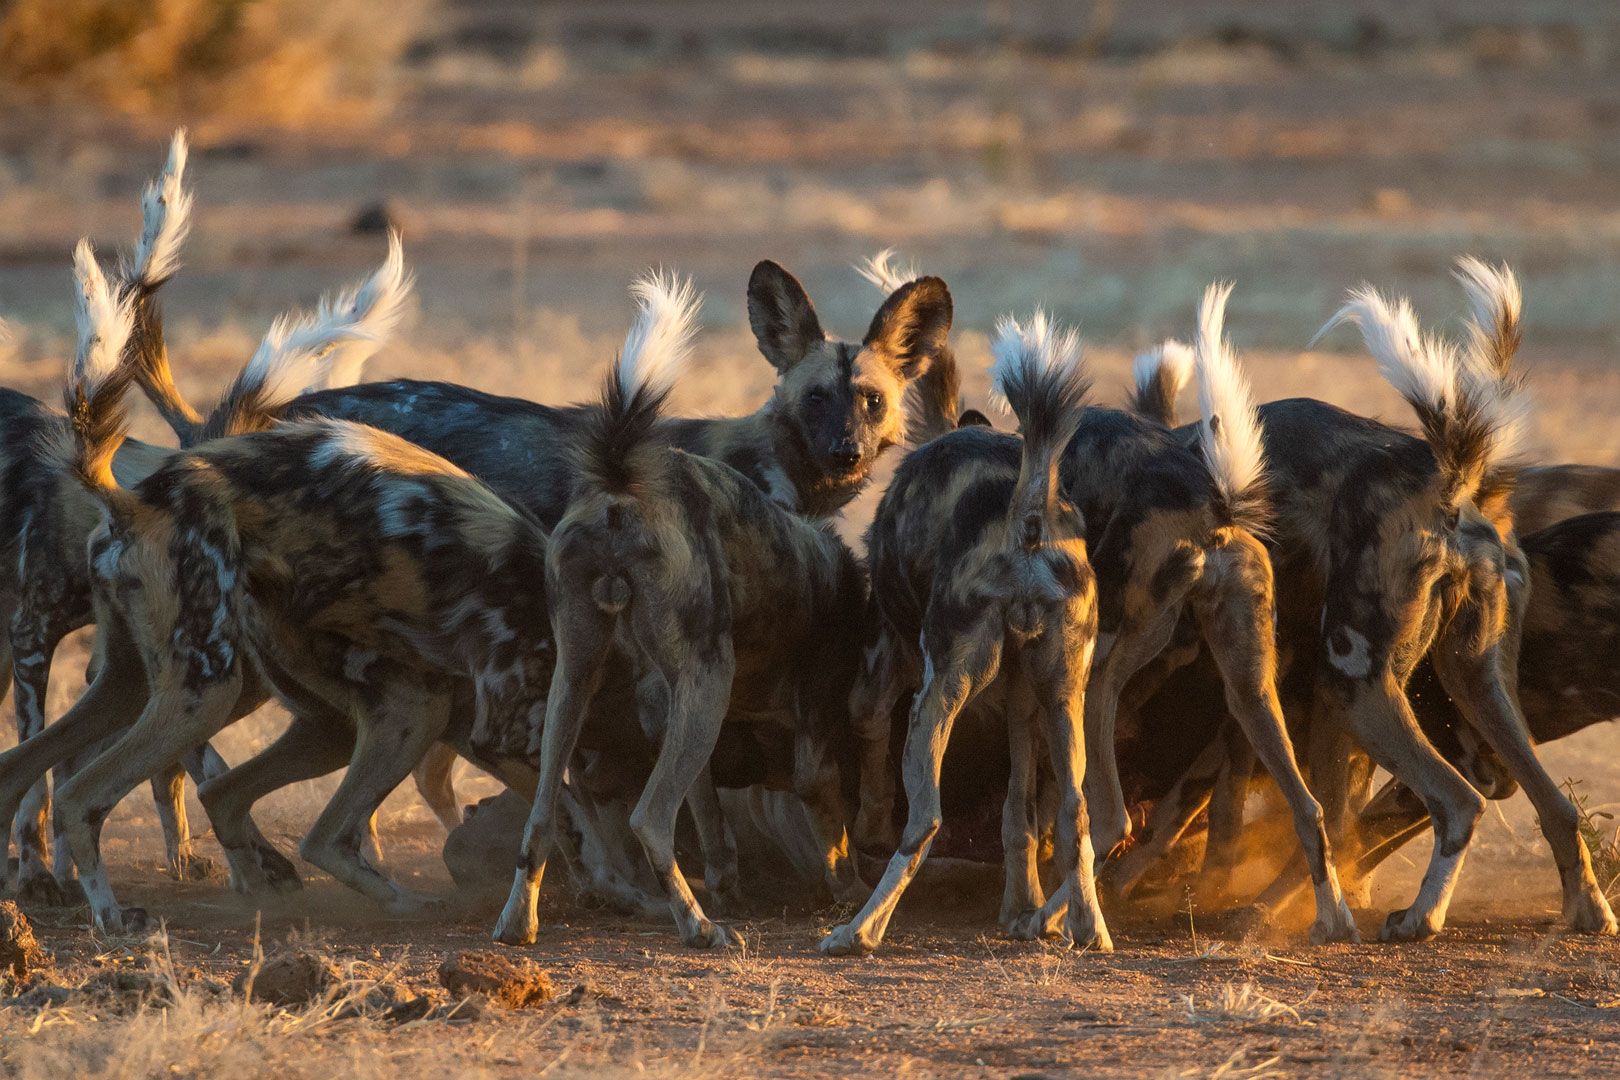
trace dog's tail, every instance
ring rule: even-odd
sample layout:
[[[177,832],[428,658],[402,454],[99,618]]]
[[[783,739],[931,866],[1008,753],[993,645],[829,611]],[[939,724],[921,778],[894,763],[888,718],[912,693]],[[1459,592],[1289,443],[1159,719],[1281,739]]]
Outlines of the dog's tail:
[[[1474,498],[1481,504],[1504,499],[1510,494],[1528,424],[1527,401],[1523,389],[1523,373],[1514,367],[1522,336],[1521,322],[1522,294],[1516,276],[1505,264],[1494,268],[1471,256],[1458,259],[1456,276],[1469,298],[1471,311],[1465,322],[1467,340],[1459,368],[1460,396],[1475,401],[1492,436],[1485,452],[1480,490]]]
[[[1189,381],[1193,370],[1193,350],[1181,341],[1170,339],[1137,355],[1133,365],[1133,387],[1126,405],[1130,411],[1167,427],[1178,427],[1176,402],[1180,393]]]
[[[1231,522],[1255,533],[1265,530],[1270,514],[1261,429],[1252,391],[1224,334],[1225,307],[1233,285],[1219,282],[1208,287],[1201,301],[1193,359],[1198,381],[1200,409],[1199,439],[1204,458]]]
[[[122,266],[120,293],[133,304],[134,326],[129,354],[133,378],[173,430],[183,447],[195,443],[204,420],[179,392],[170,367],[156,293],[177,272],[181,248],[190,230],[193,195],[183,184],[188,148],[184,128],[175,131],[161,176],[147,183],[142,195],[143,227],[132,257]]]
[[[268,428],[280,409],[303,392],[352,383],[368,358],[391,336],[399,322],[414,279],[406,272],[398,234],[390,236],[390,253],[381,267],[361,287],[322,300],[314,315],[278,317],[254,354],[206,420],[201,437],[210,439]]]
[[[609,528],[620,528],[639,502],[659,495],[669,451],[654,440],[653,433],[678,375],[689,358],[702,300],[689,280],[660,272],[640,277],[630,288],[639,308],[617,361],[605,380],[600,403],[586,412],[574,448],[582,492],[597,492],[609,497]],[[591,596],[602,611],[616,614],[630,602],[630,584],[620,574],[607,573],[594,582]]]
[[[639,278],[630,289],[639,307],[617,362],[605,380],[600,404],[588,412],[576,446],[581,477],[587,489],[623,496],[641,496],[660,473],[665,454],[650,438],[679,373],[690,356],[701,301],[690,280],[659,272]]]
[[[1356,323],[1383,376],[1413,408],[1442,475],[1444,504],[1451,509],[1479,494],[1486,476],[1513,454],[1521,423],[1517,407],[1517,379],[1510,366],[1518,341],[1518,288],[1510,273],[1493,271],[1474,261],[1465,260],[1460,276],[1475,303],[1469,352],[1461,355],[1451,343],[1422,333],[1410,302],[1403,298],[1390,300],[1368,285],[1352,291],[1349,301],[1328,323],[1324,331],[1342,322]]]
[[[1022,429],[1023,447],[1020,474],[1009,509],[1008,535],[1022,550],[1034,550],[1049,541],[1058,486],[1058,469],[1063,451],[1077,430],[1089,383],[1081,358],[1081,342],[1075,329],[1060,329],[1039,309],[1026,323],[1005,316],[998,322],[992,346],[994,361],[991,372],[993,396],[1015,415]]]
[[[961,384],[960,373],[953,350],[945,343],[927,369],[914,382],[907,392],[908,406],[907,440],[916,446],[922,444],[956,429],[959,425]],[[855,268],[860,275],[875,286],[885,298],[917,278],[918,272],[914,265],[903,267],[896,265],[896,254],[892,248],[886,248]]]
[[[127,432],[128,416],[126,397],[133,374],[123,358],[133,332],[135,318],[132,301],[111,287],[98,264],[89,240],[80,240],[75,252],[75,314],[78,342],[75,360],[64,390],[64,405],[69,421],[60,444],[53,448],[59,463],[105,506],[114,519],[127,519],[139,504],[133,495],[119,487],[112,470],[112,461]]]

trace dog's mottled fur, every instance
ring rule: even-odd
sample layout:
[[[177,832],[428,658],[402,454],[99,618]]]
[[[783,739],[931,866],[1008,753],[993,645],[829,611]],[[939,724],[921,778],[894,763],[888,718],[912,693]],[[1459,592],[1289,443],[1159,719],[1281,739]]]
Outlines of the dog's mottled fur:
[[[708,763],[725,726],[787,722],[793,728],[793,784],[817,824],[828,884],[840,900],[865,895],[848,850],[835,741],[848,725],[846,701],[857,669],[866,586],[858,562],[830,530],[806,523],[772,502],[755,483],[726,464],[669,447],[661,432],[660,414],[687,349],[681,330],[658,332],[656,306],[634,327],[598,405],[580,412],[568,451],[577,476],[567,510],[553,534],[546,575],[559,654],[540,739],[540,778],[512,891],[494,935],[507,944],[532,944],[538,929],[537,898],[555,835],[560,787],[606,665],[614,654],[628,657],[639,685],[643,726],[657,747],[656,760],[629,821],[666,893],[683,941],[698,948],[735,942],[734,936],[703,913],[674,860],[675,815],[685,798],[713,792]],[[662,322],[689,323],[693,302],[688,293],[652,288],[672,311]],[[724,827],[716,806],[697,817],[700,830]],[[709,837],[703,846],[731,848],[730,838]]]
[[[1517,380],[1511,364],[1519,341],[1519,293],[1511,273],[1463,259],[1459,275],[1474,305],[1463,351],[1421,335],[1409,307],[1361,289],[1339,317],[1357,320],[1384,373],[1413,406],[1425,431],[1421,439],[1308,398],[1273,403],[1260,407],[1267,456],[1274,470],[1278,514],[1271,544],[1281,593],[1279,643],[1299,693],[1310,702],[1310,774],[1336,844],[1354,843],[1349,818],[1362,802],[1370,772],[1357,747],[1417,793],[1433,820],[1437,843],[1417,899],[1410,908],[1390,914],[1380,934],[1386,939],[1425,938],[1440,931],[1468,841],[1483,806],[1482,797],[1419,730],[1405,687],[1425,654],[1467,723],[1532,799],[1561,872],[1566,922],[1577,930],[1612,934],[1616,922],[1594,881],[1575,808],[1536,760],[1515,693],[1518,641],[1529,586],[1527,565],[1513,536],[1510,505]]]
[[[1086,384],[1076,336],[1056,329],[1039,313],[1026,325],[1005,319],[998,329],[993,382],[1023,426],[1023,439],[974,426],[935,438],[906,456],[881,501],[867,536],[876,611],[883,624],[883,646],[896,654],[882,668],[890,686],[870,696],[882,726],[896,696],[892,686],[919,685],[906,734],[903,771],[909,813],[899,844],[872,899],[852,921],[831,931],[820,946],[828,954],[871,953],[879,944],[903,892],[923,862],[941,823],[940,772],[953,723],[971,702],[1004,718],[1012,761],[1002,826],[1007,878],[1001,919],[1009,932],[1026,938],[1057,931],[1079,946],[1113,947],[1093,887],[1093,854],[1081,785],[1086,767],[1082,722],[1086,682],[1096,630],[1096,594],[1079,513],[1061,494],[1058,464],[1079,420]],[[1037,825],[1033,818],[1037,748],[1045,740],[1057,779],[1057,856],[1064,883],[1046,899],[1036,873]]]
[[[62,721],[0,758],[0,806],[10,812],[45,769],[84,751],[130,722],[149,693],[158,726],[177,693],[193,705],[204,696],[231,721],[262,702],[265,696],[237,656],[189,639],[214,633],[213,618],[229,623],[234,595],[222,576],[210,584],[205,568],[219,563],[229,522],[194,521],[177,532],[174,520],[203,512],[207,497],[188,502],[186,492],[210,492],[214,474],[198,464],[200,450],[167,455],[132,486],[160,500],[173,497],[172,519],[150,509],[120,484],[115,459],[124,442],[123,395],[135,373],[123,352],[135,326],[136,306],[128,292],[108,287],[87,245],[81,245],[76,264],[80,305],[80,357],[66,399],[67,419],[56,426],[52,448],[68,474],[108,510],[119,538],[110,540],[106,524],[85,530],[89,537],[91,591],[99,630],[91,691]],[[314,379],[338,349],[385,333],[407,284],[396,241],[389,261],[367,289],[323,309],[319,317],[301,324],[279,323],[214,414],[232,418],[224,427],[268,427],[273,409]],[[103,926],[123,925],[93,851],[97,824],[111,802],[75,822],[69,791],[89,791],[113,761],[123,777],[133,762],[156,760],[154,775],[202,743],[221,723],[165,756],[128,737],[95,759],[102,764],[63,785],[59,821],[71,849],[76,825],[82,829],[72,860],[83,869],[88,859],[99,876],[85,884]],[[175,684],[173,667],[156,667],[171,648],[184,658],[185,679]],[[268,846],[244,817],[241,842],[257,850]],[[169,486],[189,469],[203,478],[192,487],[170,492]],[[234,692],[226,701],[211,680],[234,672]],[[192,730],[179,720],[164,727],[165,745]],[[296,881],[296,872],[282,859],[274,871]],[[176,627],[185,618],[205,620],[205,626]],[[256,402],[260,412],[243,407]]]

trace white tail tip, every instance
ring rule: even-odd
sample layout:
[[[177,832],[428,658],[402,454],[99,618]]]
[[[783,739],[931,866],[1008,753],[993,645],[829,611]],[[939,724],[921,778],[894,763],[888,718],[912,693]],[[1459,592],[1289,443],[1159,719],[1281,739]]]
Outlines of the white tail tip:
[[[1323,333],[1340,323],[1349,322],[1358,325],[1368,351],[1373,355],[1384,378],[1409,401],[1422,403],[1435,410],[1444,409],[1452,397],[1457,377],[1457,362],[1454,352],[1443,343],[1422,335],[1414,310],[1407,298],[1388,299],[1368,284],[1351,291],[1349,300],[1323,328]]]
[[[346,291],[321,303],[317,319],[330,325],[347,324],[352,327],[353,337],[339,343],[326,354],[311,383],[303,388],[305,392],[353,385],[360,380],[365,365],[397,331],[414,285],[414,275],[407,272],[404,262],[401,237],[396,229],[389,233],[389,251],[384,263],[359,289]]]
[[[914,263],[900,269],[895,264],[897,254],[893,248],[885,248],[865,262],[854,267],[861,276],[871,283],[886,297],[917,278],[918,272]]]
[[[627,398],[638,391],[664,392],[670,389],[690,356],[702,301],[690,278],[683,278],[673,272],[656,271],[645,274],[633,283],[630,290],[638,305],[637,314],[627,334],[617,367],[620,386]]]
[[[168,279],[178,269],[180,249],[191,227],[192,193],[184,189],[183,180],[188,151],[186,131],[181,127],[173,136],[167,161],[162,174],[147,185],[143,193],[143,231],[135,250],[131,278],[150,288]]]
[[[1229,504],[1235,504],[1263,478],[1264,466],[1263,442],[1255,400],[1224,331],[1226,306],[1234,286],[1229,282],[1211,284],[1203,295],[1198,316],[1198,330],[1192,355],[1198,379],[1201,418],[1200,439],[1211,474]]]
[[[74,375],[86,394],[91,394],[117,371],[134,325],[132,305],[127,301],[121,301],[110,287],[96,259],[92,245],[88,239],[81,239],[74,252],[75,310],[78,344]]]
[[[991,403],[1005,413],[1013,412],[1009,391],[1030,376],[1038,376],[1055,370],[1075,367],[1080,363],[1082,344],[1078,329],[1061,327],[1042,309],[1037,307],[1028,320],[1022,322],[1010,315],[1004,315],[997,321],[992,342]]]

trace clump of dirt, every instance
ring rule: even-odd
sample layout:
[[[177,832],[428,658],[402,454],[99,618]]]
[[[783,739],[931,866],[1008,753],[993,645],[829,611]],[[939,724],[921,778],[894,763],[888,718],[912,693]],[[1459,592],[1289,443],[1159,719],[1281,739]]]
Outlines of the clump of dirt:
[[[30,922],[13,901],[0,902],[0,968],[10,968],[13,976],[20,981],[27,977],[31,968],[39,966],[43,956],[36,939]]]
[[[271,955],[260,964],[256,972],[250,969],[237,976],[232,988],[238,993],[250,995],[252,999],[283,1007],[301,1006],[319,998],[342,979],[341,973],[330,960],[298,948],[292,948]]]
[[[445,958],[438,971],[440,983],[457,999],[480,995],[509,1009],[527,1008],[551,999],[554,992],[549,976],[529,959],[491,951],[467,951]]]

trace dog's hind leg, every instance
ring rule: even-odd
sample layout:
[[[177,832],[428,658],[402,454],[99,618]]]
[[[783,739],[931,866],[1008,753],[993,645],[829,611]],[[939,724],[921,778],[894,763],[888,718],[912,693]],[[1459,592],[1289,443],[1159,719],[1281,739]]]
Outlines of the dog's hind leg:
[[[1005,706],[1010,762],[1008,789],[1002,812],[1001,837],[1004,856],[1004,889],[999,916],[1000,925],[1010,932],[1017,919],[1042,907],[1046,898],[1039,879],[1037,864],[1038,835],[1036,797],[1037,706],[1022,680],[1015,680],[1016,689],[1009,689]]]
[[[674,832],[678,810],[713,752],[730,696],[735,662],[729,641],[684,643],[679,661],[669,657],[653,657],[671,686],[670,713],[657,759],[630,821],[666,893],[681,938],[688,946],[702,948],[735,944],[738,940],[732,932],[706,918],[675,861]]]
[[[818,846],[822,854],[823,877],[836,902],[849,904],[864,903],[871,893],[861,879],[852,856],[840,780],[840,771],[830,739],[823,733],[801,724],[795,739],[794,762],[794,789],[807,810],[818,838]]]
[[[362,858],[360,850],[369,824],[383,800],[408,777],[430,746],[443,735],[449,720],[449,696],[399,672],[378,681],[383,699],[362,719],[352,759],[342,781],[298,849],[302,857],[360,893],[383,904],[391,914],[410,914],[421,910],[432,901],[405,889]]]
[[[51,661],[61,640],[75,626],[67,625],[53,613],[53,607],[26,592],[10,623],[8,637],[12,657],[13,701],[20,744],[44,731]],[[72,886],[71,863],[56,870],[66,878],[60,882],[52,876],[52,862],[47,856],[47,823],[51,815],[50,784],[42,774],[25,795],[13,821],[12,833],[18,850],[18,875],[14,884],[18,897],[31,901],[58,904],[64,903]]]
[[[1140,582],[1127,571],[1107,572],[1118,561],[1112,552],[1122,534],[1106,534],[1092,562],[1098,567],[1098,595],[1115,594],[1108,607],[1121,609],[1111,632],[1098,633],[1096,658],[1085,696],[1085,756],[1091,767],[1085,781],[1093,849],[1106,856],[1130,835],[1130,825],[1114,747],[1120,702],[1129,681],[1173,641],[1184,598],[1203,568],[1203,552],[1187,544],[1175,544],[1158,562],[1150,582]]]
[[[1194,598],[1204,637],[1222,674],[1228,709],[1285,798],[1293,815],[1295,830],[1303,848],[1316,896],[1317,912],[1310,932],[1313,942],[1359,940],[1358,932],[1341,890],[1324,821],[1323,810],[1305,785],[1288,735],[1276,689],[1276,658],[1273,641],[1272,574],[1265,552],[1256,541],[1231,546],[1208,564],[1212,571]],[[1228,790],[1224,809],[1231,813],[1234,794]],[[1236,831],[1228,821],[1226,843],[1230,844]],[[1232,761],[1233,768],[1247,770],[1246,762]],[[1237,799],[1237,815],[1241,817],[1241,799]],[[1247,790],[1246,774],[1240,786]]]
[[[443,743],[436,743],[428,751],[412,774],[417,792],[446,831],[451,832],[462,823],[462,814],[457,804],[453,781],[453,771],[457,756],[453,748]]]
[[[96,924],[104,932],[126,932],[145,928],[147,914],[139,908],[122,909],[113,894],[99,850],[99,825],[125,795],[232,721],[242,679],[239,664],[221,678],[187,687],[182,674],[170,664],[154,673],[154,690],[135,725],[58,791],[59,817]]]
[[[1193,821],[1209,804],[1219,776],[1226,767],[1226,746],[1218,739],[1210,742],[1164,796],[1155,804],[1144,828],[1145,838],[1122,856],[1109,859],[1099,874],[1099,886],[1111,902],[1124,902],[1181,838]]]
[[[720,804],[709,767],[706,761],[687,796],[686,803],[692,814],[705,862],[705,883],[718,911],[733,914],[742,911],[743,899],[739,887],[738,855],[735,838]]]
[[[891,769],[890,738],[895,710],[902,697],[914,686],[917,678],[915,666],[899,642],[894,642],[885,631],[869,652],[869,663],[851,696],[851,715],[862,750],[860,764],[860,802],[854,827],[854,841],[862,849],[892,850],[898,841],[894,823],[894,787]]]
[[[289,785],[329,774],[351,762],[357,738],[351,721],[340,713],[315,713],[302,702],[290,725],[271,745],[230,770],[199,785],[198,796],[210,818],[230,868],[232,888],[237,892],[259,895],[296,890],[303,885],[296,866],[253,827],[250,815],[252,806],[269,793]]]
[[[941,824],[940,780],[944,755],[955,719],[971,697],[990,683],[1000,669],[1003,635],[998,612],[996,624],[981,623],[955,635],[942,627],[924,630],[922,648],[925,658],[923,682],[911,710],[903,761],[903,777],[908,800],[908,817],[900,842],[871,898],[852,921],[834,929],[820,942],[819,949],[827,955],[869,955],[881,941],[897,904],[922,863]]]
[[[1472,585],[1463,604],[1445,626],[1433,652],[1436,672],[1461,713],[1502,761],[1510,776],[1520,784],[1534,807],[1559,870],[1563,894],[1563,918],[1571,928],[1585,933],[1615,934],[1617,921],[1595,880],[1587,848],[1579,833],[1580,813],[1537,759],[1510,683],[1503,674],[1518,657],[1504,655],[1503,640],[1507,618],[1507,599],[1500,562],[1477,558],[1471,561]]]
[[[605,665],[617,616],[599,611],[589,596],[565,593],[554,601],[553,625],[567,629],[557,635],[557,657],[540,740],[540,763],[531,812],[525,827],[520,856],[510,895],[492,934],[497,942],[510,945],[532,945],[538,933],[538,899],[547,861],[556,840],[559,800],[566,772]]]

